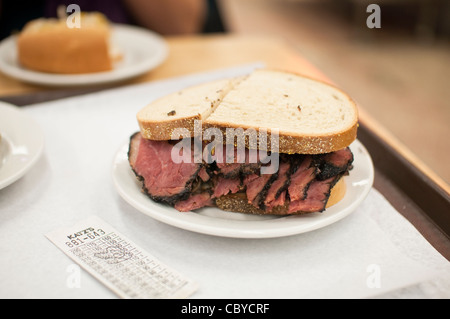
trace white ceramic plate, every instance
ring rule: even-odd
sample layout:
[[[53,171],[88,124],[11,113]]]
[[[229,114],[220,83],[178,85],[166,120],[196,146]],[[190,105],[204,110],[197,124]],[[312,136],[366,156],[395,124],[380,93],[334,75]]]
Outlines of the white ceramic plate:
[[[19,179],[27,173],[31,167],[35,164],[42,154],[44,147],[44,136],[42,131],[38,124],[27,114],[20,111],[17,107],[4,103],[0,102],[0,133],[2,137],[0,143],[0,189],[5,188]]]
[[[168,52],[168,46],[162,37],[155,33],[144,29],[126,25],[113,25],[112,39],[112,43],[119,49],[123,56],[122,61],[118,62],[112,71],[87,74],[71,75],[65,75],[37,72],[24,68],[19,64],[17,59],[16,36],[12,36],[4,40],[0,44],[0,71],[10,76],[23,81],[41,85],[56,86],[74,86],[110,83],[120,81],[141,75],[153,69],[162,63],[166,59]]]
[[[169,206],[154,202],[141,191],[141,184],[137,180],[129,165],[127,156],[128,144],[124,145],[117,153],[114,161],[112,173],[115,186],[125,201],[141,212],[160,221],[176,227],[200,233],[225,237],[242,238],[269,238],[287,236],[312,231],[329,225],[345,217],[354,211],[365,198],[373,185],[374,175],[373,163],[369,154],[362,144],[357,140],[350,146],[354,155],[354,167],[349,176],[344,177],[347,188],[346,196],[339,202],[322,213],[316,213],[299,216],[278,217],[274,216],[258,216],[226,212],[216,208],[203,208],[194,212],[182,213]]]

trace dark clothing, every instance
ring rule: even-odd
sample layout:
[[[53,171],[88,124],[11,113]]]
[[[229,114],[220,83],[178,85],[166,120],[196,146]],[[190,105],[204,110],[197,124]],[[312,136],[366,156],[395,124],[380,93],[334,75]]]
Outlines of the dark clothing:
[[[43,17],[56,17],[57,13],[57,9],[59,5],[65,5],[76,4],[80,6],[81,11],[99,11],[106,15],[108,19],[114,23],[131,24],[135,23],[121,0],[0,0],[0,40],[4,39],[12,34],[20,31],[28,21]],[[224,32],[224,30],[220,15],[215,0],[204,0],[208,2],[208,15],[204,27],[203,32]]]
[[[63,5],[67,6],[71,4],[75,4],[79,5],[82,11],[90,12],[91,11],[97,11],[101,12],[107,16],[109,20],[115,23],[130,24],[131,20],[121,0],[76,0],[78,1],[70,0],[46,0],[45,10],[46,17],[55,17],[57,10],[58,6]]]
[[[219,9],[217,5],[216,0],[208,0],[208,12],[203,30],[204,33],[211,33],[226,32]]]
[[[45,0],[0,0],[0,40],[9,36],[13,33],[19,32],[28,21],[39,18],[45,16]]]

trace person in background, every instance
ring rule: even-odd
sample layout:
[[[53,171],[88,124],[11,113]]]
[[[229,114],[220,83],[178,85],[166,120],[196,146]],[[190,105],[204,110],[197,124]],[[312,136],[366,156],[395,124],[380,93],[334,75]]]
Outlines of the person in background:
[[[203,0],[185,0],[181,1],[177,0],[123,0],[123,3],[139,25],[163,34],[191,34],[201,32],[206,18],[207,3]]]
[[[0,40],[16,32],[20,31],[28,21],[43,17],[56,17],[58,5],[78,4],[82,11],[98,11],[104,14],[114,23],[132,24],[147,28],[163,35],[190,34],[209,32],[224,32],[215,0],[0,0]]]

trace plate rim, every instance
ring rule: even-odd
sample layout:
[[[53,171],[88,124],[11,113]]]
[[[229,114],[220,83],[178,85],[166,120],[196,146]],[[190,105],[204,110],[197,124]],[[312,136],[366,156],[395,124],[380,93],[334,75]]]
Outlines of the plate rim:
[[[336,213],[328,216],[324,219],[309,223],[309,227],[305,227],[300,224],[293,223],[283,227],[268,230],[263,228],[251,229],[240,229],[234,228],[230,229],[230,226],[239,226],[250,223],[254,224],[255,221],[244,221],[232,219],[221,219],[221,224],[213,226],[201,223],[195,225],[195,220],[203,220],[213,218],[194,212],[190,212],[180,213],[170,206],[166,209],[173,210],[175,215],[167,214],[163,211],[159,212],[155,209],[154,205],[162,205],[154,202],[150,206],[145,207],[138,201],[132,198],[121,183],[120,178],[120,164],[124,164],[124,151],[128,149],[128,142],[124,143],[115,154],[111,172],[115,187],[122,199],[141,213],[147,216],[166,224],[182,229],[198,233],[220,237],[256,239],[275,238],[295,235],[312,231],[325,227],[334,223],[353,213],[360,204],[367,196],[373,186],[375,173],[372,159],[365,146],[357,139],[351,144],[355,143],[358,148],[362,149],[368,164],[368,171],[367,182],[356,200],[344,207]],[[300,216],[291,215],[291,216],[276,217],[266,220],[256,221],[261,225],[273,224],[274,220],[289,221]],[[137,189],[134,196],[147,196],[141,192],[141,189]],[[311,213],[300,217],[303,221],[313,216]],[[128,166],[128,173],[132,173],[132,169]],[[317,214],[326,214],[326,212]]]
[[[9,114],[14,114],[21,117],[22,122],[24,118],[27,122],[27,127],[31,122],[33,126],[33,136],[37,136],[37,139],[40,141],[35,151],[30,155],[30,159],[28,160],[21,166],[2,180],[0,180],[0,190],[1,190],[11,185],[20,179],[29,172],[29,171],[37,162],[41,157],[44,151],[45,145],[45,136],[43,131],[39,124],[29,115],[25,112],[21,111],[18,107],[11,104],[0,101],[0,114],[4,109],[8,109]],[[6,131],[1,131],[2,135],[5,134],[9,138],[11,135]],[[3,136],[0,142],[3,143]],[[0,167],[0,170],[4,168]]]
[[[10,47],[14,45],[18,35],[11,35],[0,42],[0,71],[9,76],[27,83],[57,87],[74,87],[78,86],[107,84],[122,81],[139,76],[154,69],[160,65],[167,59],[169,52],[169,47],[165,39],[157,33],[146,29],[130,25],[111,23],[113,37],[115,32],[131,32],[135,34],[143,34],[149,39],[154,42],[156,49],[156,55],[138,68],[132,65],[122,69],[114,69],[110,71],[84,74],[55,74],[35,71],[21,68],[16,65],[12,65],[3,58],[6,54],[11,54]]]

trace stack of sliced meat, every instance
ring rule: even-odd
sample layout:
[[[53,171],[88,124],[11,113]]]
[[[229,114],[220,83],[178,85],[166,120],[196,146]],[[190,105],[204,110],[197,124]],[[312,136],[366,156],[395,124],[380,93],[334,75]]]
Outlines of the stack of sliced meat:
[[[149,197],[158,202],[166,203],[183,212],[193,210],[207,206],[215,206],[217,199],[233,194],[245,194],[247,202],[265,214],[270,214],[274,208],[282,206],[286,207],[288,215],[309,212],[322,212],[325,208],[332,188],[343,175],[347,174],[352,167],[353,155],[349,148],[326,154],[316,155],[280,154],[278,171],[274,174],[260,175],[261,166],[265,165],[258,161],[252,164],[248,160],[248,150],[246,154],[246,160],[241,163],[195,163],[192,152],[192,161],[176,163],[172,160],[172,150],[175,144],[170,141],[153,141],[142,138],[141,133],[137,133],[131,137],[129,153],[129,162],[136,175],[143,183],[143,190]]]

